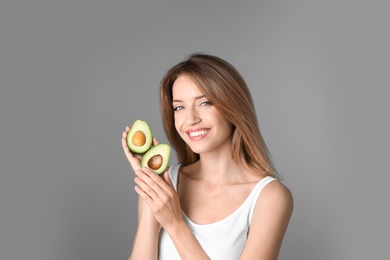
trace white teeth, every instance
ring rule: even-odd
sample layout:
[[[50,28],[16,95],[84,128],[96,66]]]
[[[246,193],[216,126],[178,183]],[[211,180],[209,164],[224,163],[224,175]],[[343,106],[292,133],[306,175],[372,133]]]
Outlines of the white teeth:
[[[192,138],[193,137],[206,134],[208,131],[206,130],[199,130],[201,131],[189,132],[189,134]]]

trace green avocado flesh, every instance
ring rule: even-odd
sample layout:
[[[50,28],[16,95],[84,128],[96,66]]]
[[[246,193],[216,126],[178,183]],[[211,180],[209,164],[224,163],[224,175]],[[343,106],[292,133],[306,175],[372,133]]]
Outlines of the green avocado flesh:
[[[147,151],[143,156],[141,162],[141,167],[147,167],[154,171],[157,175],[162,173],[167,169],[170,158],[171,150],[170,145],[161,143],[154,146]]]
[[[139,119],[133,123],[127,136],[127,144],[130,150],[131,151],[138,154],[142,154],[149,150],[150,146],[151,148],[153,138],[152,137],[152,132],[149,126],[146,122]]]

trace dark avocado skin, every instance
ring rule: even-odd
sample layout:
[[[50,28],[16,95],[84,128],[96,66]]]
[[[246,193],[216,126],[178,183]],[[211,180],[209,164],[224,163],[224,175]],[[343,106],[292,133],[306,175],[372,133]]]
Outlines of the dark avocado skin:
[[[162,174],[167,168],[168,167],[171,153],[171,149],[169,145],[161,143],[154,146],[147,151],[144,155],[141,161],[141,167],[146,167],[150,168],[148,165],[149,160],[153,157],[157,155],[162,157],[162,162],[158,169],[151,169],[157,174]]]

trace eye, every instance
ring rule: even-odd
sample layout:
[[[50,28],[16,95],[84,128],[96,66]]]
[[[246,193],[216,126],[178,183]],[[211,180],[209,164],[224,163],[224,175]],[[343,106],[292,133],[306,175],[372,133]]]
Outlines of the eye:
[[[177,106],[173,107],[174,112],[175,111],[179,111],[185,108],[183,107],[185,106]]]
[[[210,106],[213,104],[209,101],[204,101],[200,103],[200,106]]]

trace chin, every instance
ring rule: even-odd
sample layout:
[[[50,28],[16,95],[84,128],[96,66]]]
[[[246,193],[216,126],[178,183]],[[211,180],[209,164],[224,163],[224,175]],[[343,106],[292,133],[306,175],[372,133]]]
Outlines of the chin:
[[[189,146],[191,150],[195,153],[199,154],[203,153],[208,152],[211,150],[210,147],[208,147],[197,145],[191,145],[193,146]]]

